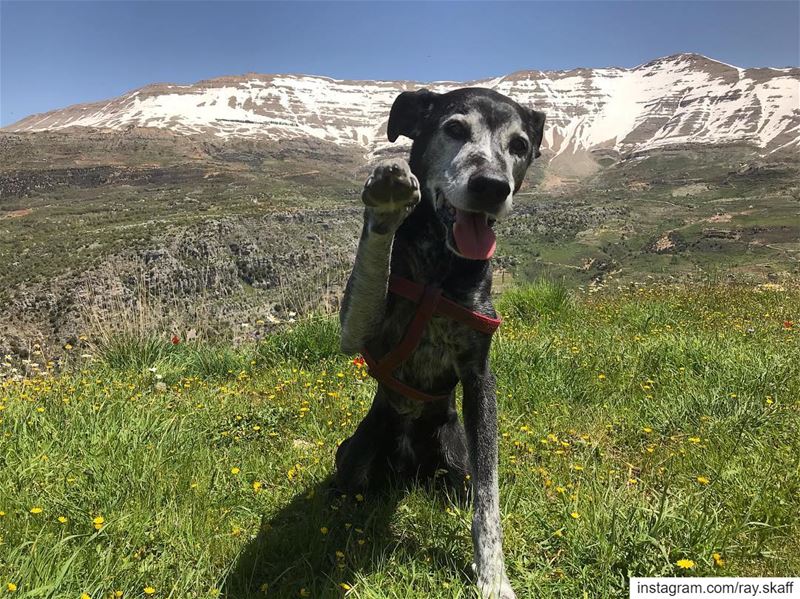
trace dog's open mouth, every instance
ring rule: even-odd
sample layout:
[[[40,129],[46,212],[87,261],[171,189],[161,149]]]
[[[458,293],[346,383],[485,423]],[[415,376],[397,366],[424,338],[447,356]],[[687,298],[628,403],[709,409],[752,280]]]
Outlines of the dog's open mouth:
[[[495,223],[494,219],[485,213],[465,210],[453,206],[442,193],[438,193],[439,212],[448,227],[448,239],[451,234],[458,254],[466,258],[474,260],[486,260],[492,257],[496,248],[496,236],[491,227]]]

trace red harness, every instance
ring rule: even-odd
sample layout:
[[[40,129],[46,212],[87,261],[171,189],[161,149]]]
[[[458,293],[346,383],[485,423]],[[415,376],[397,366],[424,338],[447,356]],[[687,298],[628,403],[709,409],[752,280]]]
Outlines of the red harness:
[[[375,379],[389,388],[409,398],[421,401],[435,401],[449,398],[449,393],[442,395],[432,395],[409,386],[400,381],[392,374],[413,352],[419,344],[426,326],[434,315],[445,316],[464,324],[480,332],[491,335],[500,326],[501,318],[492,318],[470,310],[442,296],[442,289],[432,285],[426,286],[391,274],[389,281],[389,291],[399,296],[418,304],[416,313],[399,345],[387,353],[378,362],[365,350],[361,352],[369,368],[368,373]]]

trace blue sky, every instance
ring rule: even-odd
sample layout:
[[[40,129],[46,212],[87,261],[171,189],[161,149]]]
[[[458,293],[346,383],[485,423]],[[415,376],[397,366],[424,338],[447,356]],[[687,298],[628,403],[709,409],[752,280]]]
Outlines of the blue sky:
[[[249,72],[317,74],[352,79],[468,80],[509,73],[520,69],[567,69],[575,67],[632,66],[676,52],[698,52],[738,66],[797,66],[800,59],[800,3],[796,1],[680,1],[442,2],[321,2],[68,1],[53,2],[0,0],[0,124],[6,125],[28,115],[76,103],[105,99],[153,82],[187,83],[216,76]]]

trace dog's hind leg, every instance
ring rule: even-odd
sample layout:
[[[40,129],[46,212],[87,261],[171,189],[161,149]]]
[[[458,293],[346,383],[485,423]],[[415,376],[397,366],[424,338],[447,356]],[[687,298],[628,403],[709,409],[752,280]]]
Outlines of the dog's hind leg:
[[[393,469],[401,478],[420,481],[431,478],[437,478],[446,472],[445,482],[462,498],[469,473],[465,434],[454,408],[446,406],[438,406],[433,409],[427,409],[433,407],[428,405],[420,416],[397,416],[396,439],[392,462]]]
[[[358,426],[352,436],[341,443],[336,454],[336,483],[339,490],[346,493],[353,494],[379,487],[388,482],[391,470],[390,457],[394,451],[394,429],[396,425],[390,408],[380,396],[380,389],[368,413]]]
[[[483,599],[516,599],[506,575],[502,546],[502,535],[499,505],[498,452],[495,383],[488,366],[488,360],[484,360],[483,366],[475,372],[467,372],[461,377],[463,388],[463,409],[470,461],[473,471],[473,492],[474,510],[472,527],[475,561],[478,578],[478,585]]]
[[[362,350],[366,341],[377,332],[385,311],[392,245],[395,231],[420,200],[419,183],[404,160],[397,159],[384,162],[377,166],[367,180],[362,193],[362,200],[365,204],[364,221],[354,266],[346,287],[340,315],[342,333],[341,344],[342,352],[355,353]]]
[[[449,409],[448,414],[448,419],[437,431],[436,438],[440,467],[447,471],[447,479],[450,487],[460,499],[465,498],[469,483],[470,470],[465,432],[455,409]]]

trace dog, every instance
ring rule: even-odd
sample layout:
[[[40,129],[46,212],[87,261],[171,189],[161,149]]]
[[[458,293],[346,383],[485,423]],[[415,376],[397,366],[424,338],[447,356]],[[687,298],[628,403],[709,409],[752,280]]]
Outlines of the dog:
[[[513,200],[533,159],[539,156],[546,115],[525,107],[491,89],[465,88],[441,94],[424,89],[399,94],[391,108],[386,132],[391,143],[401,135],[413,140],[409,160],[395,159],[378,163],[364,185],[361,198],[365,206],[363,224],[354,265],[346,286],[340,312],[342,352],[384,357],[400,344],[418,310],[416,303],[389,291],[390,274],[429,289],[487,320],[497,317],[490,298],[492,275],[490,259],[495,249],[494,222],[510,213]],[[516,597],[505,572],[499,505],[495,380],[489,366],[491,335],[437,313],[428,320],[412,353],[379,383],[370,409],[353,434],[338,447],[336,457],[336,482],[347,493],[363,492],[393,479],[431,477],[443,471],[454,488],[471,482],[474,511],[472,533],[478,587],[482,598],[509,599]],[[463,391],[463,427],[456,410],[455,388],[460,381]],[[427,395],[432,401],[421,401],[402,391],[404,385]]]

